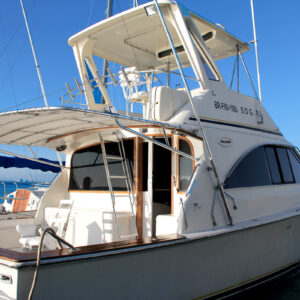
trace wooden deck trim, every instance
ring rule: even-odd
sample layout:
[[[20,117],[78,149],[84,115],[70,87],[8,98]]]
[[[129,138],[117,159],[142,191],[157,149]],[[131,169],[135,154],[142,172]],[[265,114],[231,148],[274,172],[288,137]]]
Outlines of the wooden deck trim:
[[[155,237],[137,238],[132,240],[101,244],[87,246],[77,247],[78,250],[72,251],[70,248],[58,250],[43,251],[41,255],[41,260],[46,259],[62,258],[97,253],[102,253],[110,251],[122,250],[131,248],[138,247],[153,245],[165,242],[168,242],[185,239],[185,237],[180,235],[175,234],[165,235],[166,236]],[[21,252],[0,248],[0,259],[15,262],[24,262],[35,261],[37,256],[37,252]]]

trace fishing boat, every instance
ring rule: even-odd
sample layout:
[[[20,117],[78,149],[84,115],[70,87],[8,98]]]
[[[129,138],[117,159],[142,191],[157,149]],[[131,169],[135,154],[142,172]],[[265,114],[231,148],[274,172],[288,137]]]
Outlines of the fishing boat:
[[[215,62],[233,56],[242,59],[242,54],[249,50],[249,45],[215,24],[173,1],[155,0],[113,16],[85,29],[69,39],[69,44],[73,49],[81,81],[76,80],[76,90],[67,85],[68,93],[62,97],[62,102],[74,103],[78,95],[85,95],[88,107],[47,107],[0,113],[0,128],[1,144],[24,145],[46,147],[66,155],[66,163],[59,166],[62,170],[40,202],[35,219],[9,220],[0,229],[0,299],[200,299],[225,297],[273,278],[298,265],[300,257],[300,158],[298,149],[287,141],[266,110],[258,97],[251,97],[228,88]],[[95,62],[99,57],[120,65],[119,72],[113,72],[107,67],[107,75],[101,76]],[[117,109],[114,103],[122,100],[124,110]]]

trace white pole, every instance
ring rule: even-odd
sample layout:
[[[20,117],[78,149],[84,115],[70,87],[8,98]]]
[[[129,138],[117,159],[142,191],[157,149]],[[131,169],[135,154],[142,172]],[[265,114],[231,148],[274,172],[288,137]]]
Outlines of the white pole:
[[[253,26],[254,40],[255,50],[256,58],[257,76],[258,83],[259,95],[259,100],[262,101],[261,90],[260,72],[259,65],[258,55],[257,48],[257,42],[256,31],[255,20],[254,13],[253,0],[250,0],[251,4],[252,20]]]
[[[108,69],[107,71],[108,66],[108,62],[105,58],[103,61],[103,71],[104,85],[106,85],[107,81]],[[108,18],[112,16],[112,0],[108,0],[107,8],[106,13],[106,18]]]
[[[24,18],[28,34],[30,43],[32,50],[33,55],[38,76],[41,88],[44,101],[46,107],[48,107],[48,104],[44,88],[41,75],[39,68],[38,62],[36,56],[33,44],[30,31],[28,24],[26,15],[22,0],[20,0],[21,5]]]

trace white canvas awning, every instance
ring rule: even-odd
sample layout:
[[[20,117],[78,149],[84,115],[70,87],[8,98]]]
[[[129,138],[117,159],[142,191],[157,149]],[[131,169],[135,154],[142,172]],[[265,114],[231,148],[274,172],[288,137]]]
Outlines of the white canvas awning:
[[[57,144],[51,142],[64,137],[78,134],[84,132],[94,131],[98,129],[118,128],[115,118],[117,117],[124,126],[131,127],[158,126],[163,126],[174,129],[185,129],[178,125],[151,121],[138,118],[130,117],[111,113],[99,112],[73,108],[61,107],[51,107],[45,108],[28,109],[20,111],[9,112],[0,114],[0,144],[17,145],[27,145],[47,147],[55,149]]]

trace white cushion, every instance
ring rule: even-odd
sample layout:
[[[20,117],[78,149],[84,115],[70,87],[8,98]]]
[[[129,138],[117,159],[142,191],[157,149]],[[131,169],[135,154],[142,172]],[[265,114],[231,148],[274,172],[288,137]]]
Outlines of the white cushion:
[[[166,121],[173,117],[184,104],[188,102],[188,97],[187,93],[183,90],[178,90],[174,89],[164,86],[161,86],[152,88],[152,103],[153,107],[152,112],[152,119],[155,121]]]
[[[36,225],[32,224],[27,224],[29,225],[18,225],[17,224],[16,229],[23,238],[29,237],[33,237],[38,235]]]
[[[37,247],[39,244],[40,240],[40,236],[34,236],[36,237],[31,237],[21,238],[20,237],[19,242],[23,247],[24,248],[28,248]]]

